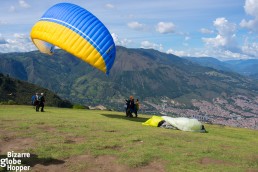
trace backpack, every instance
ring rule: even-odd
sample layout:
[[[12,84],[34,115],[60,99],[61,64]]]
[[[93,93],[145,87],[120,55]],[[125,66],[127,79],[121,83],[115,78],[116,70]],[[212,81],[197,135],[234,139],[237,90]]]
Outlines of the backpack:
[[[37,96],[37,101],[41,102],[42,98],[42,96]]]

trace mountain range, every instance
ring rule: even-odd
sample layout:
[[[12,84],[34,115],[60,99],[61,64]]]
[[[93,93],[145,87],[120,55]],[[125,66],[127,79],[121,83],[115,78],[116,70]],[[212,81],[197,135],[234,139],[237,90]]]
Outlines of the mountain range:
[[[245,76],[247,76],[257,80],[258,78],[258,59],[253,59],[239,60],[235,60],[221,61],[215,58],[211,57],[200,57],[202,58],[194,57],[182,57],[184,58],[198,64],[202,66],[209,67],[219,70],[224,71],[235,72]]]
[[[140,100],[142,113],[171,115],[178,116],[196,117],[208,120],[215,123],[241,127],[258,128],[258,86],[257,81],[239,74],[222,64],[220,69],[214,67],[202,65],[191,60],[178,57],[174,55],[162,53],[158,51],[150,49],[130,49],[118,46],[116,59],[109,76],[108,76],[73,56],[61,50],[56,50],[55,55],[51,56],[45,55],[37,51],[24,53],[14,53],[0,54],[0,72],[19,79],[27,81],[46,88],[53,91],[62,98],[70,101],[74,103],[79,103],[85,105],[96,105],[100,104],[116,110],[123,110],[125,100],[131,95]]]

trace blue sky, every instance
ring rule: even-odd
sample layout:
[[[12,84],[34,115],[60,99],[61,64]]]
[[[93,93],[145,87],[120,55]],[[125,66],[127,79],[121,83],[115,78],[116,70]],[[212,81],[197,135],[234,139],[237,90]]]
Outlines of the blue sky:
[[[202,57],[206,56],[213,57],[223,60],[236,59],[258,58],[258,0],[182,0],[178,1],[166,0],[132,0],[128,1],[114,0],[104,0],[100,1],[92,0],[72,0],[68,1],[52,0],[36,1],[38,0],[1,0],[0,13],[0,52],[22,52],[36,50],[30,39],[30,31],[32,27],[48,8],[60,2],[68,2],[76,4],[85,8],[99,18],[106,26],[112,34],[116,44],[130,48],[152,48],[167,53],[171,53],[180,56],[187,56]]]

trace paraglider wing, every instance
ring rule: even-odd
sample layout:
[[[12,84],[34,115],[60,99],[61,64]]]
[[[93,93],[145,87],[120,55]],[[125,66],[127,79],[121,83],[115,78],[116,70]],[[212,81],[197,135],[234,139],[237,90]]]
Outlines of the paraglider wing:
[[[163,120],[163,118],[159,116],[154,116],[156,115],[152,116],[153,117],[149,119],[145,122],[141,124],[143,125],[150,126],[158,127],[160,122],[164,121]]]
[[[112,37],[109,31],[99,19],[85,9],[79,6],[69,3],[60,3],[55,5],[48,9],[45,13],[40,19],[33,27],[31,31],[31,38],[33,42],[40,51],[51,55],[53,54],[54,46],[57,46],[64,50],[85,61],[91,65],[102,71],[107,74],[108,74],[113,64],[115,59],[116,51],[115,45]]]
[[[201,121],[200,123],[197,119],[193,119],[182,117],[174,118],[167,116],[162,116],[162,118],[173,126],[180,130],[185,131],[191,131],[200,132],[202,130],[202,126]]]

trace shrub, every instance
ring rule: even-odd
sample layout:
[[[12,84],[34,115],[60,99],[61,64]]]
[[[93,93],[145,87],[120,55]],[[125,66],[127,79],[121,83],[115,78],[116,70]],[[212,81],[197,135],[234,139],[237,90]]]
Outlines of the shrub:
[[[85,106],[79,104],[75,104],[74,106],[73,104],[73,109],[85,109]]]
[[[16,102],[12,100],[8,100],[7,104],[10,105],[18,104]]]
[[[7,101],[2,101],[1,100],[0,105],[13,105],[18,104],[13,100],[9,100]]]

